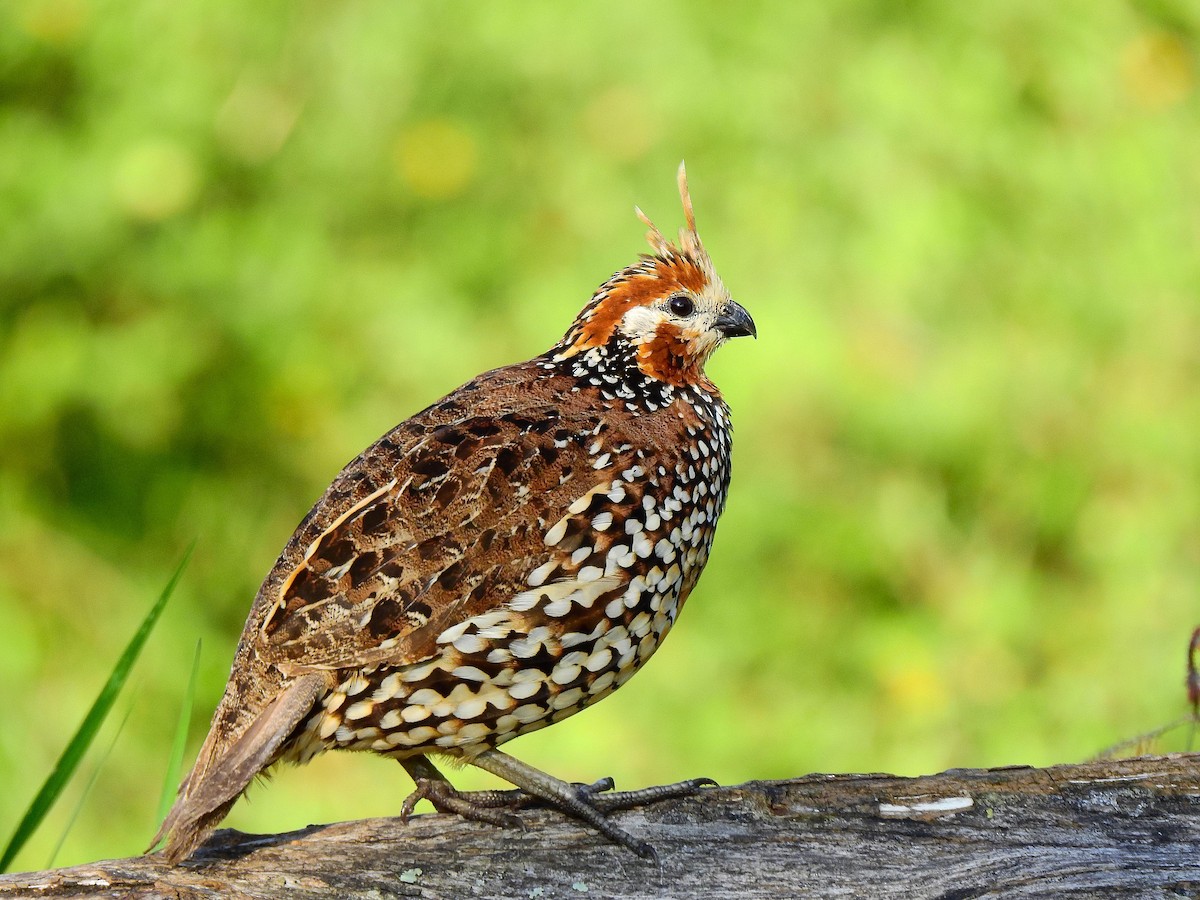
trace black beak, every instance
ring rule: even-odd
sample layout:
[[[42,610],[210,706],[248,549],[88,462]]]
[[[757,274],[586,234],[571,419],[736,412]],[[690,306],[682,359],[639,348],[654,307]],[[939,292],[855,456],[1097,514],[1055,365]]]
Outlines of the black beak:
[[[751,336],[756,338],[756,328],[753,320],[747,311],[739,304],[732,300],[729,300],[723,312],[719,315],[714,324],[727,338],[742,336]]]

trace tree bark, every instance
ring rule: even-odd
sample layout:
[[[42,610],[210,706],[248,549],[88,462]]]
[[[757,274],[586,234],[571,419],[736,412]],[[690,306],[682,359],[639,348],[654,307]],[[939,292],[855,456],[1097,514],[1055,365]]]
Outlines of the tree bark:
[[[266,837],[222,830],[186,864],[173,868],[155,857],[113,860],[42,872],[0,876],[0,897],[330,898],[692,898],[864,897],[879,898],[1078,897],[1200,897],[1200,755],[1176,754],[1035,769],[1026,767],[951,771],[915,779],[881,775],[823,775],[710,789],[691,799],[667,801],[615,815],[623,826],[653,843],[661,861],[644,861],[551,810],[521,811],[526,830],[504,830],[439,814],[416,817],[406,825],[395,819],[361,820]]]

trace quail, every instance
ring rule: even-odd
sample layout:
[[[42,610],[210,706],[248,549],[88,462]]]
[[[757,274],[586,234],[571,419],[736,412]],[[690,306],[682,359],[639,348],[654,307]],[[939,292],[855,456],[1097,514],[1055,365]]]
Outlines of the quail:
[[[483,373],[388,432],[343,469],[296,529],[257,594],[241,636],[227,685],[195,764],[154,841],[172,863],[185,859],[206,839],[255,777],[279,762],[301,763],[328,749],[372,751],[399,760],[417,784],[402,813],[426,797],[438,810],[498,824],[512,823],[515,809],[534,801],[552,805],[642,856],[654,856],[650,846],[614,823],[608,812],[658,798],[685,795],[713,782],[706,779],[612,794],[610,778],[586,786],[563,782],[496,749],[511,739],[565,719],[618,689],[650,658],[671,628],[706,564],[730,482],[730,409],[705,371],[706,360],[730,337],[757,335],[751,315],[729,296],[699,238],[682,163],[677,179],[686,221],[676,245],[638,209],[652,252],[600,285],[558,343],[539,357]],[[518,790],[457,792],[429,757],[471,764],[514,784]]]

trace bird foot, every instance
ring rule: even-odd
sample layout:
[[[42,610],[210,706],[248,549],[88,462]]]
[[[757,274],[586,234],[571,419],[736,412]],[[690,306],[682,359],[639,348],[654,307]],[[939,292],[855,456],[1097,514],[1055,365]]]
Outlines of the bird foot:
[[[611,813],[658,801],[689,796],[709,786],[716,786],[717,782],[708,778],[697,778],[671,784],[621,792],[607,793],[615,784],[609,776],[589,785],[576,783],[569,786],[574,789],[575,798],[534,798],[542,803],[587,822],[611,840],[627,848],[640,857],[658,862],[658,855],[652,846],[628,833],[609,818]]]
[[[421,800],[428,800],[438,812],[457,814],[466,818],[487,822],[505,827],[524,827],[513,811],[532,807],[553,805],[542,798],[521,789],[460,791],[454,788],[447,779],[434,777],[414,778],[416,789],[405,799],[400,812],[401,819],[406,823]],[[646,792],[627,792],[598,798],[598,794],[613,789],[614,781],[610,776],[589,784],[576,783],[572,785],[582,799],[595,805],[597,798],[606,801],[603,808],[615,810],[624,809],[646,800],[641,798],[625,801],[625,797]]]
[[[464,818],[507,828],[525,828],[520,819],[510,811],[520,808],[529,796],[520,790],[457,791],[447,780],[436,778],[419,778],[415,780],[416,789],[405,799],[400,812],[400,819],[407,823],[417,804],[422,800],[428,800],[438,812],[456,814]]]
[[[708,778],[700,778],[624,792],[611,792],[615,781],[609,776],[590,784],[561,782],[499,751],[489,750],[472,760],[475,765],[527,788],[462,792],[456,790],[428,759],[421,757],[401,761],[416,784],[416,790],[405,799],[400,816],[406,822],[420,800],[428,800],[439,812],[456,814],[465,818],[502,827],[525,827],[514,811],[534,806],[554,808],[589,824],[611,840],[627,848],[640,857],[657,861],[657,854],[652,846],[628,833],[609,818],[610,813],[664,800],[690,796],[718,782]]]
[[[714,787],[719,784],[711,778],[697,778],[666,785],[661,785],[635,790],[610,793],[600,793],[612,789],[613,781],[610,777],[589,786],[576,785],[581,797],[603,813],[625,810],[633,807],[670,799],[692,796],[706,787]],[[597,790],[598,786],[606,782],[607,786]]]

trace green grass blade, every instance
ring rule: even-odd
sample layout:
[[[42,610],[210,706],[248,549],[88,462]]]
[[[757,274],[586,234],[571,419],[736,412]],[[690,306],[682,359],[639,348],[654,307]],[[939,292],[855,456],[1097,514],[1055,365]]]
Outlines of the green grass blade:
[[[104,722],[154,626],[178,583],[194,549],[193,543],[123,653],[85,718],[24,815],[0,857],[0,871],[5,871],[59,797]]]
[[[197,640],[191,671],[182,704],[158,808],[157,822],[163,822],[174,800],[179,786],[182,763],[186,745],[196,686],[201,649],[201,641]]]
[[[99,775],[103,769],[132,713],[132,706],[123,717],[111,741],[101,757],[96,764],[65,826],[46,863],[46,869],[52,868],[55,860],[78,817]]]

